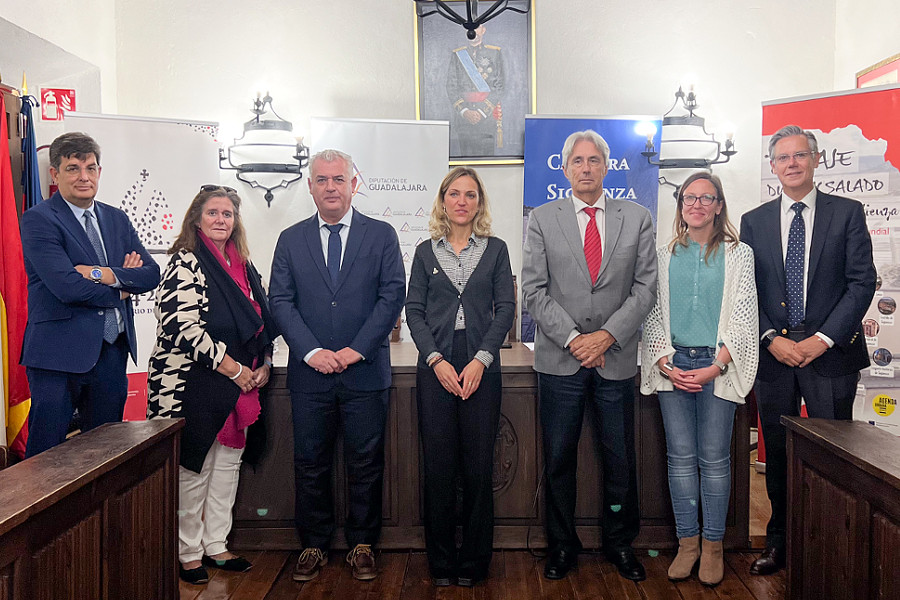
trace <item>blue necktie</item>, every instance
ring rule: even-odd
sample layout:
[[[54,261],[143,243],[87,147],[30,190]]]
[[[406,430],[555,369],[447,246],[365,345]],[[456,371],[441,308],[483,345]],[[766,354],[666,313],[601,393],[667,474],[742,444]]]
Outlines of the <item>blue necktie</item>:
[[[806,205],[801,202],[796,202],[790,207],[795,213],[790,226],[785,264],[785,269],[789,320],[789,324],[792,328],[801,324],[804,319],[804,290],[803,286],[804,276],[805,242],[805,225],[802,212]]]
[[[108,267],[108,262],[97,230],[93,224],[93,215],[91,211],[84,211],[85,229],[90,242],[96,253],[98,258],[98,265],[102,267]],[[118,325],[115,309],[107,308],[104,312],[104,318],[103,339],[109,343],[114,343],[119,334]]]
[[[331,277],[333,285],[337,285],[340,270],[342,246],[342,241],[340,235],[342,224],[330,225],[325,224],[330,232],[328,240],[327,259],[327,267]]]

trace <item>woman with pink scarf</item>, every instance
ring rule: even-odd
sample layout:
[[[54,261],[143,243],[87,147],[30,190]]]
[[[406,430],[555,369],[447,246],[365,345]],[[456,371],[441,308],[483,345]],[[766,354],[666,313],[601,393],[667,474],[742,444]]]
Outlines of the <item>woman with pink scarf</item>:
[[[180,578],[195,585],[209,581],[206,567],[246,572],[252,563],[227,551],[226,540],[232,524],[232,512],[242,458],[252,463],[260,455],[265,436],[262,426],[260,396],[271,375],[272,341],[277,335],[259,274],[250,261],[245,234],[240,217],[240,199],[233,188],[205,184],[189,206],[179,235],[168,252],[172,256],[156,293],[157,341],[150,359],[148,379],[148,417],[184,417],[185,425],[182,436],[179,475],[179,544]]]

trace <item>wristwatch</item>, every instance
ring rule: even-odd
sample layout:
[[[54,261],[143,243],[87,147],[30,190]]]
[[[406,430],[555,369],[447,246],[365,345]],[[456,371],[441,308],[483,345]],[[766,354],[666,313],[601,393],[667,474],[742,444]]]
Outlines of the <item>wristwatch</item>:
[[[668,361],[662,365],[662,366],[659,370],[660,373],[664,378],[669,379],[669,373],[674,371],[675,365],[669,361]]]
[[[715,358],[712,362],[714,366],[718,367],[721,373],[719,374],[723,375],[728,372],[729,365]]]
[[[768,348],[772,342],[777,336],[776,331],[770,331],[762,338],[762,342],[763,348]]]
[[[97,284],[101,283],[102,278],[103,274],[99,266],[93,266],[90,271],[89,276],[92,281]]]

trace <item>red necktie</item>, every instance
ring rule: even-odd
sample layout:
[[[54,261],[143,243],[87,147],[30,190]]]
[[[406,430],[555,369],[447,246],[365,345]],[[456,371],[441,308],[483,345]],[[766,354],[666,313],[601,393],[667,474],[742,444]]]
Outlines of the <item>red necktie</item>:
[[[599,272],[602,260],[602,249],[601,240],[596,221],[596,213],[599,209],[595,207],[587,207],[583,209],[589,216],[589,221],[585,232],[584,247],[585,256],[592,283],[596,282]]]

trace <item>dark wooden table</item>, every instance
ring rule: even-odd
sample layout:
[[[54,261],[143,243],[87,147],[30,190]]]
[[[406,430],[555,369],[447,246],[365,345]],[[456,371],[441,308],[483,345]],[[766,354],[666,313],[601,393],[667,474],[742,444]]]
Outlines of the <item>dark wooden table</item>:
[[[30,600],[64,598],[85,600],[139,598],[178,599],[177,543],[177,499],[178,453],[182,420],[158,420],[104,425],[0,472],[0,600]]]
[[[495,541],[496,548],[545,547],[543,526],[544,500],[542,481],[542,461],[536,375],[533,369],[533,352],[519,342],[501,351],[503,390],[500,427],[494,455]],[[286,385],[285,357],[276,356],[276,370],[265,409],[270,448],[258,469],[243,465],[236,507],[232,546],[237,549],[297,549],[300,544],[294,528],[293,442],[290,397]],[[381,547],[387,549],[423,549],[420,446],[416,405],[416,349],[412,343],[391,343],[393,381],[391,389],[386,441],[386,464]],[[665,548],[677,545],[668,488],[664,431],[657,398],[638,395],[635,405],[635,427],[641,519],[641,533],[635,544],[640,548]],[[749,453],[748,418],[745,406],[738,407],[731,452],[735,459],[732,469],[733,485],[725,541],[728,548],[747,548],[749,544],[749,470],[746,463]],[[578,533],[586,548],[600,547],[601,473],[593,445],[593,429],[586,422],[579,447],[577,518]],[[342,457],[339,449],[333,490],[339,527],[343,522],[347,496]],[[334,540],[334,548],[344,547],[343,531],[337,531]]]
[[[900,438],[867,423],[782,417],[787,428],[788,468],[788,598],[824,600],[829,599],[900,598]]]

